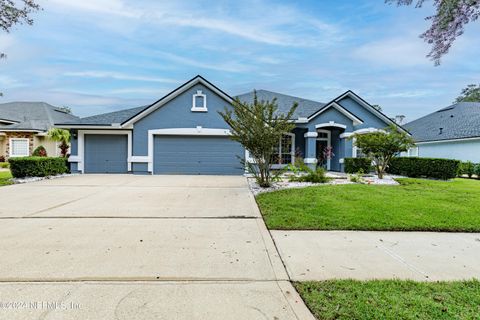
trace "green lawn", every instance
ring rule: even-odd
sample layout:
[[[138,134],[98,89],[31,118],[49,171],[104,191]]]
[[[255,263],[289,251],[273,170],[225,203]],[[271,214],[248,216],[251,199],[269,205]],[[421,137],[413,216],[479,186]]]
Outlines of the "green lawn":
[[[392,280],[370,281],[338,280],[331,281],[295,283],[296,288],[305,302],[317,319],[321,320],[328,319],[430,319],[434,320],[441,319],[480,319],[480,282],[476,280],[457,282],[419,282]]]
[[[1,172],[0,173],[0,186],[8,185],[11,184],[10,179],[11,178],[12,178],[10,171],[3,171]]]
[[[401,186],[363,185],[359,184],[351,185],[329,185],[285,190],[257,195],[257,200],[267,225],[271,229],[307,229],[330,230],[382,230],[457,231],[476,232],[480,231],[480,180],[457,179],[450,181],[440,181],[417,179],[399,179]]]

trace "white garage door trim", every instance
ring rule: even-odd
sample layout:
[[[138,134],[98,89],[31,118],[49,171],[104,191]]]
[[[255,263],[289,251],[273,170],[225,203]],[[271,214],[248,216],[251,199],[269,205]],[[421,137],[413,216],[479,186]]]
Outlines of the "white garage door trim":
[[[148,157],[131,157],[136,160],[134,162],[148,162],[148,171],[153,173],[153,169],[154,159],[153,155],[154,153],[154,135],[170,135],[197,136],[230,136],[231,134],[230,130],[226,129],[210,128],[204,128],[200,126],[195,127],[197,128],[178,128],[156,129],[148,130]]]
[[[127,159],[128,171],[132,171],[132,132],[129,130],[78,130],[78,134],[77,155],[71,155],[69,158],[69,162],[77,162],[77,170],[84,173],[85,153],[85,135],[89,134],[100,135],[127,135]]]

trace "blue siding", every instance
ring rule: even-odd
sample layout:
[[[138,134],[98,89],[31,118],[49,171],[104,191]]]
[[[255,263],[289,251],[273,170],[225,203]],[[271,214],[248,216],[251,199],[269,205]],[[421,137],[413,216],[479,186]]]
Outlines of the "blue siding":
[[[85,173],[124,173],[128,172],[127,163],[127,135],[93,135],[87,134],[85,137],[85,161],[84,168]]]
[[[347,117],[336,109],[332,107],[330,108],[311,120],[306,126],[312,132],[316,131],[315,125],[323,123],[328,123],[329,121],[333,121],[336,123],[342,124],[347,126],[346,131],[349,132],[353,131],[353,124],[352,120]]]
[[[138,174],[140,175],[145,174],[149,174],[148,169],[148,164],[146,163],[132,163],[132,171],[134,174]]]
[[[437,143],[421,144],[417,145],[419,148],[419,157],[427,157],[440,158],[455,159],[465,161],[470,161],[476,163],[480,163],[480,140],[472,140],[468,141],[464,141],[448,142]]]
[[[141,119],[134,124],[133,139],[133,156],[146,156],[148,153],[148,130],[167,128],[193,128],[200,126],[207,128],[215,128],[228,129],[228,126],[217,112],[224,109],[229,103],[201,84],[197,84],[147,116]],[[207,97],[207,106],[208,112],[192,112],[192,96],[200,89]]]
[[[371,127],[379,129],[384,128],[388,126],[388,124],[371,112],[364,107],[357,103],[356,101],[349,97],[346,97],[339,102],[339,104],[351,113],[362,120],[364,123],[360,125],[356,126],[354,130],[365,128],[369,128]]]
[[[307,131],[307,129],[303,128],[296,128],[292,131],[295,135],[295,150],[296,154],[302,158],[306,157],[305,156],[305,140],[304,135]]]
[[[156,136],[154,146],[154,174],[205,174],[228,175],[240,175],[244,173],[244,169],[238,157],[243,157],[244,152],[241,145],[232,141],[227,137],[172,136]]]

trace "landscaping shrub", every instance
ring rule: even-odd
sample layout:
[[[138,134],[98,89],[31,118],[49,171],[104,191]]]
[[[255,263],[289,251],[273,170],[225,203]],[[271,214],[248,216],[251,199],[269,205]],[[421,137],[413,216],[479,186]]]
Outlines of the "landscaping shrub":
[[[393,158],[387,171],[392,174],[396,174],[411,177],[423,177],[441,179],[447,180],[456,177],[459,169],[461,161],[457,160],[434,158],[399,157]]]
[[[480,163],[476,165],[474,171],[475,175],[477,175],[477,179],[480,179]]]
[[[7,162],[0,162],[0,168],[4,169],[8,169],[9,167],[9,163]]]
[[[47,157],[47,153],[46,149],[42,146],[40,145],[33,151],[32,156],[37,157]]]
[[[345,172],[351,174],[356,173],[360,171],[366,172],[370,172],[372,167],[371,164],[372,163],[371,159],[367,158],[345,158],[344,161],[345,168]]]
[[[468,162],[462,162],[459,167],[459,176],[466,175],[470,178],[475,174],[475,169],[476,165],[470,161],[466,161]]]
[[[5,162],[6,161],[5,156],[0,156],[0,162]]]
[[[66,158],[52,157],[19,157],[17,158],[10,158],[9,160],[11,172],[13,177],[17,178],[30,177],[40,177],[61,174],[68,172],[67,163]]]
[[[329,177],[328,179],[325,174],[325,169],[321,167],[320,167],[315,170],[310,170],[312,169],[307,168],[307,174],[305,175],[298,176],[294,176],[290,178],[290,181],[301,182],[321,183],[325,183],[329,181]]]

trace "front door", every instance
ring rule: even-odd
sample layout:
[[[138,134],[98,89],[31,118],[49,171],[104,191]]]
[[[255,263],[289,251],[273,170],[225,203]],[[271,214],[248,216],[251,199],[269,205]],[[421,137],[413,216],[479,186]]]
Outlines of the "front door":
[[[328,142],[324,140],[317,140],[316,143],[316,157],[318,165],[326,169],[328,169],[327,164],[328,164],[328,160],[325,157],[325,151],[328,146]]]

